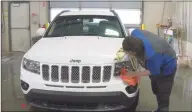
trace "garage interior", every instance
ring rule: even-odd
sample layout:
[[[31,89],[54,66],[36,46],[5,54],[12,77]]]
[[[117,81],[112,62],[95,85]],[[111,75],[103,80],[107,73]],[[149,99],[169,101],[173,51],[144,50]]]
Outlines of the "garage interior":
[[[148,30],[165,38],[166,35],[169,30],[165,33],[165,28],[160,26],[171,24],[173,30],[181,31],[180,35],[173,39],[172,45],[177,54],[178,58],[178,69],[175,78],[174,84],[171,95],[170,100],[170,111],[192,111],[192,68],[192,29],[191,31],[192,24],[191,20],[192,14],[192,2],[178,2],[174,0],[167,2],[156,0],[158,1],[143,1],[123,0],[119,1],[115,0],[83,0],[67,0],[63,0],[61,1],[18,1],[20,2],[12,1],[2,1],[1,4],[1,50],[2,55],[1,60],[1,68],[2,72],[1,76],[2,86],[2,111],[24,111],[30,110],[29,105],[25,105],[26,103],[23,96],[20,85],[20,70],[21,60],[25,52],[27,52],[35,43],[34,38],[36,37],[36,33],[37,29],[50,22],[51,22],[56,15],[63,10],[72,10],[70,11],[85,10],[90,11],[94,10],[103,11],[112,9],[116,11],[125,27],[128,31],[129,28],[139,28],[144,27],[144,29]],[[157,106],[156,99],[152,92],[150,83],[150,79],[147,77],[142,77],[140,87],[140,95],[139,104],[136,111],[148,111],[155,110]]]

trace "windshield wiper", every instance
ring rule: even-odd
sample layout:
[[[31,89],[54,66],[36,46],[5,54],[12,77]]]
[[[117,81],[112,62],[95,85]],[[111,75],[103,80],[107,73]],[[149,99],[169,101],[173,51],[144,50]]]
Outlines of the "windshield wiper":
[[[49,35],[45,37],[62,37],[64,36],[57,34],[59,35]]]
[[[82,36],[90,35],[93,36],[99,36],[97,34],[93,34],[89,33],[90,34],[82,34]]]
[[[101,35],[97,35],[103,37],[107,37],[118,38],[122,38],[118,36],[113,36]]]

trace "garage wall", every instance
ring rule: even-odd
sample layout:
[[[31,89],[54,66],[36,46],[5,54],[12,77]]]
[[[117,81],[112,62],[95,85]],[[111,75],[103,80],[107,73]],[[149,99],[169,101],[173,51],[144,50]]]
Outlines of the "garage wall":
[[[48,2],[43,2],[43,1],[41,2],[30,2],[30,14],[31,18],[30,16],[31,20],[31,37],[35,36],[36,35],[35,33],[38,28],[47,22],[48,22]],[[38,14],[35,16],[33,16],[33,13]]]
[[[182,29],[183,31],[182,39],[183,41],[183,45],[181,45],[182,51],[181,50],[182,54],[182,59],[180,60],[185,60],[185,63],[188,63],[186,64],[192,67],[192,49],[191,51],[192,47],[192,29],[191,31],[192,23],[192,11],[191,6],[192,8],[192,2],[174,2],[177,0],[173,0],[173,5],[175,10],[174,13],[173,17],[174,19],[173,25],[176,27],[178,27]]]
[[[157,33],[156,24],[160,22],[162,18],[164,3],[165,2],[144,2],[144,19],[143,17],[144,21],[145,26],[146,24],[146,29],[151,31],[155,33]],[[35,32],[37,28],[41,25],[42,25],[48,21],[48,2],[42,3],[44,2],[30,2],[30,7],[31,17],[33,12],[38,13],[36,14],[40,16],[38,18],[39,24],[33,24],[31,21],[31,36],[35,36]],[[8,29],[8,2],[4,2],[6,1],[2,2],[4,4],[3,6],[5,18],[5,30],[3,34],[2,35],[2,51],[4,51],[8,52],[9,50],[9,46]],[[166,23],[167,16],[168,18],[170,14],[170,4],[168,4],[168,2],[165,5],[165,9],[166,11],[164,12],[163,23]],[[45,7],[42,6],[46,5],[45,6]],[[67,6],[70,4],[66,5]],[[126,6],[125,4],[124,6]]]
[[[57,9],[78,9],[76,10],[83,9],[101,9],[105,10],[114,9],[118,13],[121,19],[132,20],[130,19],[129,18],[129,14],[130,10],[135,11],[141,10],[142,12],[143,3],[140,1],[125,0],[121,1],[113,0],[97,0],[99,1],[93,0],[78,0],[80,1],[72,0],[65,0],[61,1],[50,1],[50,7],[51,11]],[[138,23],[133,23],[127,22],[129,23],[124,23],[127,28],[132,27],[138,27],[140,26],[140,22]],[[140,17],[138,18],[142,18],[142,14],[138,16]],[[126,19],[125,16],[126,16],[128,17]],[[122,16],[123,16],[122,19],[121,16]],[[126,13],[127,15],[125,15]],[[125,14],[122,14],[123,13]]]
[[[144,22],[146,29],[152,32],[157,34],[157,30],[156,25],[157,24],[162,22],[162,24],[166,24],[167,22],[168,17],[172,16],[171,15],[171,11],[172,12],[170,5],[171,7],[171,3],[169,2],[144,2]],[[163,11],[164,9],[164,13]]]
[[[31,0],[30,5],[30,29],[31,37],[32,37],[36,35],[35,33],[37,29],[38,28],[47,22],[48,22],[48,2],[40,1],[42,2],[32,2]],[[2,39],[1,44],[2,42],[2,52],[5,53],[10,52],[10,40],[9,35],[10,37],[9,30],[9,3],[11,3],[7,1],[3,1],[2,4],[2,18],[1,22],[2,26]],[[35,14],[36,16],[34,17],[33,15]]]
[[[146,29],[152,31],[152,32],[157,34],[157,31],[156,24],[160,23],[162,21],[162,23],[166,24],[167,20],[167,19],[171,14],[170,2],[161,2],[157,1],[157,2],[154,0],[154,2],[149,2],[151,1],[145,2],[144,3],[144,7],[143,12],[144,10],[143,20],[145,21],[143,21],[146,27]],[[50,2],[50,7],[55,8],[59,8],[63,7],[68,8],[73,8],[71,7],[77,8],[81,7],[82,8],[97,8],[95,7],[108,8],[113,7],[121,9],[123,8],[126,9],[132,9],[142,8],[142,2],[134,2],[129,0],[125,0],[128,2],[119,1],[121,2],[116,2],[113,0],[108,0],[113,2],[110,3],[110,2],[99,1],[101,2],[74,2],[54,2],[55,1]],[[163,19],[162,19],[162,15],[163,15]],[[70,0],[73,1],[75,0]],[[94,0],[89,0],[92,1]],[[164,9],[164,13],[163,11]]]
[[[1,37],[1,45],[2,47],[1,48],[3,53],[6,52],[10,51],[9,50],[9,41],[8,34],[9,36],[8,30],[9,32],[8,27],[8,2],[2,2],[2,8],[1,17],[2,15],[1,24],[1,29],[2,27],[1,32],[2,32]]]
[[[189,65],[192,66],[192,35],[192,29],[191,31],[192,24],[191,20],[192,16],[192,12],[191,8],[192,6],[192,2],[175,2],[178,0],[172,0],[172,2],[144,2],[144,24],[146,25],[146,29],[152,31],[152,32],[157,34],[157,31],[156,24],[160,22],[161,23],[163,12],[163,8],[164,10],[164,14],[162,23],[165,24],[167,23],[167,18],[169,17],[173,17],[173,25],[176,27],[183,27],[185,33],[183,38],[187,39],[187,41],[183,41],[183,45],[182,48],[184,56],[181,60],[183,64],[183,60],[184,62],[184,63]],[[179,44],[177,42],[177,40],[175,44]],[[175,49],[177,51],[178,49],[179,48]]]
[[[113,0],[101,1],[90,0],[88,1],[81,1],[77,2],[73,0],[69,0],[71,1],[64,1],[60,2],[56,1],[50,1],[50,7],[53,8],[111,8],[126,9],[138,9],[142,8],[142,2],[134,2],[130,0],[122,1]]]

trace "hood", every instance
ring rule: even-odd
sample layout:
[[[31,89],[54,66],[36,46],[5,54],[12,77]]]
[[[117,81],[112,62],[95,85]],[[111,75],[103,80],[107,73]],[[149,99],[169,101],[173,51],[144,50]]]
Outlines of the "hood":
[[[45,63],[49,63],[58,64],[60,63],[65,64],[72,64],[77,62],[80,64],[96,64],[113,63],[117,52],[121,47],[122,45],[123,38],[102,37],[94,36],[67,36],[65,37],[61,37],[43,38],[38,41],[25,55],[26,58],[37,61]]]

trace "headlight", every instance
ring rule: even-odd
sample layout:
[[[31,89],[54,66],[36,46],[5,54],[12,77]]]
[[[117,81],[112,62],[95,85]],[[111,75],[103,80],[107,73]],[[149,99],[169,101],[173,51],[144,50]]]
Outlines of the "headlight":
[[[36,61],[31,60],[24,58],[23,61],[23,68],[31,72],[38,74],[40,74],[40,63]]]
[[[115,67],[114,76],[120,76],[120,71],[122,68],[126,68],[128,70],[134,71],[130,61],[126,61],[122,62],[119,62],[115,64]]]

